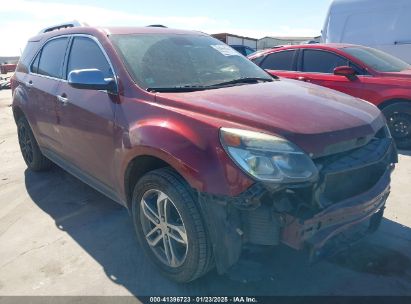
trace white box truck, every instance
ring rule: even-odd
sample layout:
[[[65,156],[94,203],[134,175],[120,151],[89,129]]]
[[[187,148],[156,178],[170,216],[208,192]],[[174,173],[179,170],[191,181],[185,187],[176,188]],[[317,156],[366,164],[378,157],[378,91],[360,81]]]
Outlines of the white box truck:
[[[368,46],[379,49],[397,57],[411,64],[411,0],[334,0],[331,4],[326,18],[322,32],[322,42],[327,43],[350,43]]]

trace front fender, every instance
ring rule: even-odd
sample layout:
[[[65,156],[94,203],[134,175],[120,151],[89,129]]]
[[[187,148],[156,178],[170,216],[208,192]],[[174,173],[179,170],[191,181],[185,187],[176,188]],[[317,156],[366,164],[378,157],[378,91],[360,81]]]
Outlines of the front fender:
[[[193,119],[182,119],[172,115],[156,117],[139,121],[132,125],[129,130],[123,133],[122,144],[125,154],[122,158],[121,175],[124,176],[129,163],[138,156],[153,156],[167,163],[172,167],[189,183],[191,187],[201,192],[205,192],[210,194],[235,196],[247,189],[253,182],[231,161],[219,142],[219,129],[212,126],[203,124]]]
[[[386,101],[391,100],[411,100],[411,90],[409,89],[389,89],[382,92],[381,92],[375,104],[379,107],[383,106]]]

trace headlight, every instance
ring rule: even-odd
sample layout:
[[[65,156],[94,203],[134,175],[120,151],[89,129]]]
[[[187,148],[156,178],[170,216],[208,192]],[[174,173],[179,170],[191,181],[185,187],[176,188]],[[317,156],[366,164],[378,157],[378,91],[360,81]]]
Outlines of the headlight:
[[[300,182],[310,180],[317,176],[318,171],[312,160],[300,149],[295,145],[285,139],[275,136],[257,132],[239,129],[225,128],[220,128],[220,135],[221,142],[225,150],[240,168],[250,175],[259,180],[265,181],[286,182]]]

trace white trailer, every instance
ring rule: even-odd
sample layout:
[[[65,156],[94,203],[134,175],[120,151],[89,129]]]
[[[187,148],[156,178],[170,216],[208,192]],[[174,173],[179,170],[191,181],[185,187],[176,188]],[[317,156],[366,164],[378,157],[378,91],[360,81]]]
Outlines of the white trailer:
[[[379,49],[406,61],[411,64],[411,0],[334,0],[330,6],[324,25],[322,32],[322,42],[327,43],[350,43],[368,46]]]

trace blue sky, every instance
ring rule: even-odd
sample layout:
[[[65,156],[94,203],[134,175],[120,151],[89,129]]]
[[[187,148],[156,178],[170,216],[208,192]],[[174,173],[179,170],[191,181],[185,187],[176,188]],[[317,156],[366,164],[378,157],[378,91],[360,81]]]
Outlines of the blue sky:
[[[17,55],[24,46],[26,39],[37,33],[40,29],[50,25],[76,19],[86,22],[92,25],[128,25],[143,26],[149,24],[164,24],[170,27],[199,30],[209,33],[226,32],[258,38],[266,36],[314,36],[319,35],[329,5],[332,0],[290,0],[230,1],[214,0],[203,1],[173,0],[169,1],[109,0],[64,0],[12,0],[0,5],[0,56]]]

